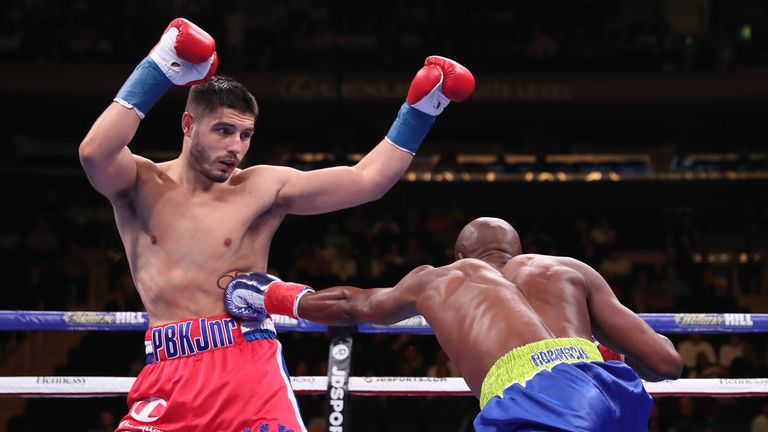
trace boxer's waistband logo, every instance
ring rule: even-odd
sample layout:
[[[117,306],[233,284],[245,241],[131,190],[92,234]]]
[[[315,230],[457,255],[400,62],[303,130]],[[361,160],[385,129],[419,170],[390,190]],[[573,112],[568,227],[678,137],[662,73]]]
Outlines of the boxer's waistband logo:
[[[201,318],[193,320],[189,320],[153,328],[151,332],[151,340],[147,342],[148,354],[152,354],[152,361],[168,360],[201,353],[214,349],[230,346],[234,344],[233,330],[238,327],[237,321],[231,318],[215,319]]]
[[[576,346],[568,346],[564,347],[552,348],[533,353],[530,357],[533,364],[536,368],[544,367],[552,363],[557,363],[570,360],[589,360],[590,358],[583,348]]]

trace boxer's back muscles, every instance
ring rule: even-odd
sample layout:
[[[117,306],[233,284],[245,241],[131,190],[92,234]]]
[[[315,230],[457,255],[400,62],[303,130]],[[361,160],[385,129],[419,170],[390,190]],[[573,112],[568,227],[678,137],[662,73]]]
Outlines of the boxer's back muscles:
[[[642,318],[621,304],[603,277],[589,266],[573,258],[531,254],[524,254],[512,258],[501,271],[505,277],[517,285],[552,332],[558,337],[577,337],[591,339],[593,335],[602,343],[626,355],[627,361],[635,368],[642,378],[655,381],[678,377],[680,372],[680,358],[670,341],[665,337],[656,333]]]

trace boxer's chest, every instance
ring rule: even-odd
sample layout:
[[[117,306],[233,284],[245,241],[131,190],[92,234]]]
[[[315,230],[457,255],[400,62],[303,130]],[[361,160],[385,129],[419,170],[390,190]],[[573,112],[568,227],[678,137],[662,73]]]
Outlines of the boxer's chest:
[[[137,251],[149,256],[160,254],[169,260],[206,265],[238,255],[244,247],[254,254],[253,246],[262,237],[271,238],[269,224],[259,223],[272,204],[272,198],[251,195],[247,197],[234,188],[224,193],[190,195],[181,189],[162,185],[153,185],[138,190],[133,202],[133,215],[124,217],[130,221],[121,225],[121,232],[128,248],[133,244]],[[254,225],[265,226],[254,230]]]

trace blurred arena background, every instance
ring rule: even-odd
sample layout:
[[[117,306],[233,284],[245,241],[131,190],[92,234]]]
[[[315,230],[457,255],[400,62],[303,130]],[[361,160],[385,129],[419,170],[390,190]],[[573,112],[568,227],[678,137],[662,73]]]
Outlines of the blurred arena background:
[[[477,216],[503,216],[519,229],[525,251],[574,256],[592,265],[606,277],[623,303],[638,312],[768,312],[768,3],[762,0],[542,0],[450,2],[258,1],[228,2],[173,0],[115,2],[91,0],[5,0],[0,3],[0,129],[1,157],[0,309],[142,311],[107,201],[90,188],[78,162],[77,145],[132,69],[174,16],[188,17],[217,39],[221,72],[244,82],[256,96],[261,110],[247,164],[274,163],[305,169],[352,163],[384,136],[413,75],[428,54],[448,55],[471,68],[477,79],[477,92],[465,103],[452,105],[437,122],[404,179],[380,201],[326,216],[289,217],[273,241],[270,269],[284,278],[320,287],[334,285],[387,286],[418,264],[440,265],[452,260],[452,242],[462,224]],[[87,375],[130,376],[138,373],[144,358],[141,332],[0,332],[0,375]],[[478,406],[473,398],[354,398],[354,431],[469,431]],[[111,431],[127,409],[124,397],[87,399],[0,399],[0,431]],[[768,397],[751,398],[657,398],[649,431],[768,431]],[[684,377],[768,377],[767,335],[745,334],[741,336],[673,335],[687,362]],[[356,338],[354,375],[449,376],[456,374],[431,336],[367,335]],[[176,88],[152,110],[132,143],[132,151],[156,160],[172,159],[180,149],[185,90]],[[291,375],[326,375],[328,336],[288,333],[281,335]],[[304,419],[312,431],[323,431],[323,396],[301,396]]]

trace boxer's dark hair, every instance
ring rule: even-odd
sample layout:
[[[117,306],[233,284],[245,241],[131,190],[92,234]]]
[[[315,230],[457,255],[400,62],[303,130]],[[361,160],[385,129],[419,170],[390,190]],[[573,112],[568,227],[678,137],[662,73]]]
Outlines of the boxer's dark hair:
[[[202,117],[219,108],[224,107],[233,109],[242,113],[251,114],[255,117],[258,117],[258,105],[253,95],[242,84],[228,76],[216,75],[205,83],[193,86],[190,90],[186,105],[185,110],[193,115]]]

